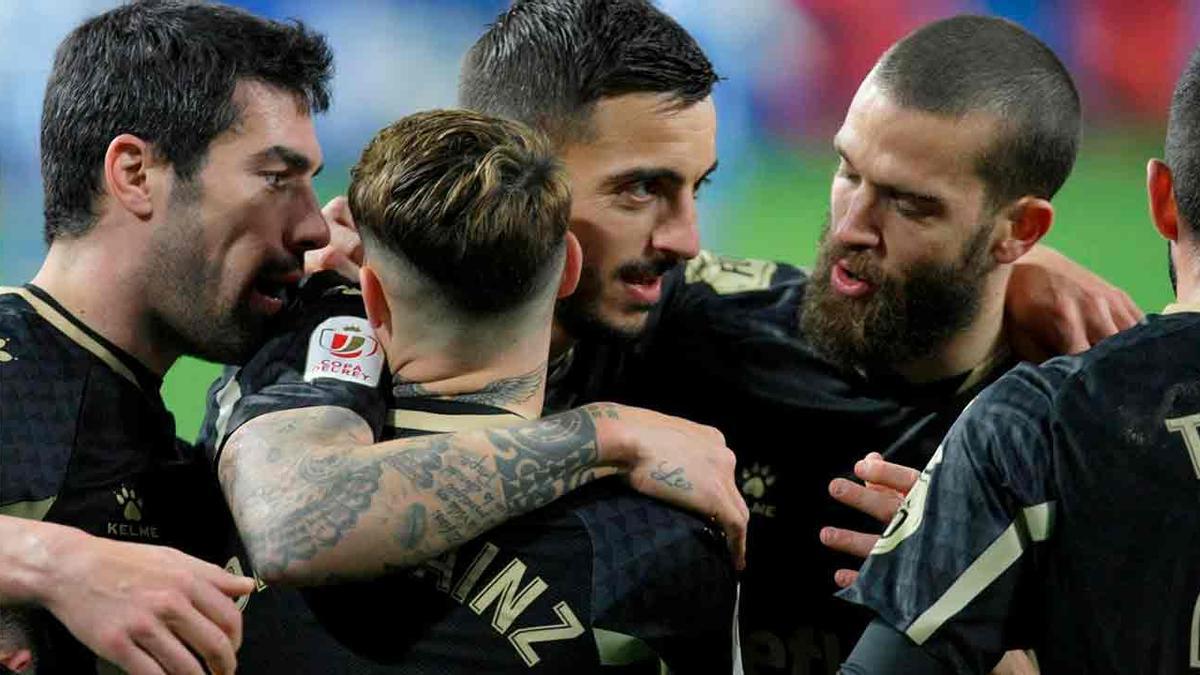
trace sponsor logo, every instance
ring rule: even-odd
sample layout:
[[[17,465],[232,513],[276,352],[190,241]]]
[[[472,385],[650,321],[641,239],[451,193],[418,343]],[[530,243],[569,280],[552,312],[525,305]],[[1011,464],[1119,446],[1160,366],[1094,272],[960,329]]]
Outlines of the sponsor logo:
[[[126,522],[120,523],[108,522],[106,531],[109,536],[148,539],[159,539],[160,535],[156,526],[141,523],[144,516],[144,502],[137,494],[135,489],[130,488],[123,484],[119,490],[113,493],[117,503],[121,508],[121,515]]]
[[[337,379],[370,387],[378,386],[384,363],[384,356],[381,344],[373,335],[367,319],[344,316],[330,318],[321,323],[311,334],[306,360],[304,379],[309,382],[321,378]]]
[[[776,505],[769,504],[764,501],[770,488],[774,485],[777,479],[770,466],[756,463],[747,468],[743,468],[740,475],[741,481],[740,490],[747,499],[752,514],[761,515],[770,518],[776,517]]]
[[[379,344],[375,338],[359,334],[359,329],[353,326],[348,326],[340,330],[325,329],[320,332],[319,344],[330,352],[333,356],[343,359],[353,359],[372,356],[378,352]]]
[[[16,360],[11,354],[4,350],[8,343],[8,339],[0,338],[0,363],[4,363]]]
[[[142,500],[137,496],[135,491],[130,489],[123,484],[121,488],[115,495],[118,504],[124,507],[123,512],[123,516],[126,520],[136,522],[141,521],[143,504]]]

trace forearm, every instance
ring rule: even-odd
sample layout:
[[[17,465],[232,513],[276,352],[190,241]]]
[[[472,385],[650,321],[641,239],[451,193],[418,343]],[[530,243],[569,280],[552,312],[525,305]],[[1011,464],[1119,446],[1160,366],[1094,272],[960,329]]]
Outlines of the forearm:
[[[10,516],[0,516],[0,606],[44,603],[53,586],[52,575],[56,546],[64,536],[87,536],[81,532],[60,525]]]
[[[618,415],[611,407],[592,406],[510,428],[435,435],[371,444],[370,431],[357,415],[340,408],[315,408],[263,416],[240,428],[226,445],[221,462],[221,482],[258,573],[267,581],[309,585],[337,578],[377,576],[394,568],[412,566],[468,541],[504,521],[541,506],[589,480],[621,471],[628,464],[611,452],[602,453],[597,442],[598,419]]]

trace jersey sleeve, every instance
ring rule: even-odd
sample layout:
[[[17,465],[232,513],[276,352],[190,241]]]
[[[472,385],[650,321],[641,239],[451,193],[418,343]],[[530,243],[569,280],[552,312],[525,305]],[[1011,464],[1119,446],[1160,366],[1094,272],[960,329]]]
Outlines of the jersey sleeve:
[[[388,378],[382,345],[375,337],[366,317],[360,292],[345,286],[307,292],[316,297],[292,310],[258,352],[242,367],[227,367],[221,378],[210,387],[207,411],[200,442],[215,465],[224,442],[247,421],[272,412],[319,406],[335,406],[353,411],[366,421],[378,440],[386,423]]]
[[[1036,576],[1038,544],[1051,537],[1056,506],[1052,474],[1052,450],[1055,435],[1052,372],[1022,365],[973,400],[950,431],[863,566],[856,584],[839,594],[844,598],[871,608],[881,619],[957,673],[986,673],[1038,617],[1024,608]],[[884,663],[867,664],[867,673],[898,672]]]
[[[796,308],[806,286],[807,274],[800,268],[784,263],[761,260],[721,256],[703,250],[698,256],[687,263],[667,296],[663,312],[665,316],[674,313],[702,313],[717,320],[734,315],[739,323],[746,320],[761,321],[794,329],[797,319]]]
[[[596,486],[597,498],[582,503],[575,511],[590,533],[592,553],[591,601],[596,642],[601,663],[611,665],[653,654],[673,673],[733,673],[738,647],[735,626],[737,587],[734,569],[722,536],[701,519],[607,481],[604,486]]]

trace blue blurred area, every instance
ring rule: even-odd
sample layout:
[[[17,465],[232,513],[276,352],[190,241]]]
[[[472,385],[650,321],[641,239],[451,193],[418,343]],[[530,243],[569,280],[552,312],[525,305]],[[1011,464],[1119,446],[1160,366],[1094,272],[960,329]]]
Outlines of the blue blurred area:
[[[1178,0],[1057,0],[660,0],[660,5],[696,35],[725,79],[717,90],[721,170],[702,200],[707,243],[718,248],[743,236],[736,223],[714,228],[715,217],[737,212],[740,200],[752,198],[745,178],[805,137],[826,144],[859,80],[888,43],[925,21],[963,11],[998,13],[1027,26],[1053,46],[1076,75],[1083,90],[1090,123],[1161,121],[1171,85],[1192,46],[1200,23],[1200,4]],[[329,165],[318,188],[326,199],[342,189],[361,146],[380,126],[415,110],[453,105],[460,56],[507,2],[500,0],[246,0],[234,3],[273,18],[302,20],[328,35],[338,59],[333,108],[317,124]],[[37,147],[41,96],[56,45],[79,21],[116,4],[110,0],[59,0],[33,3],[0,0],[0,137],[0,285],[20,282],[33,274],[41,258],[41,194]]]

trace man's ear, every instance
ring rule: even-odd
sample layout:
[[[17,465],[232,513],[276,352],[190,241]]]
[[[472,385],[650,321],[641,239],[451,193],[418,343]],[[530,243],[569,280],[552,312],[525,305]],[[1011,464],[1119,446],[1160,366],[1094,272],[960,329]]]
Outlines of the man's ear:
[[[365,307],[369,322],[381,343],[386,345],[391,343],[391,309],[380,278],[369,264],[364,264],[359,271],[360,283]]]
[[[1005,209],[998,236],[993,247],[993,255],[999,264],[1011,264],[1017,260],[1035,246],[1050,229],[1054,218],[1054,208],[1048,200],[1031,196],[1026,196],[1016,201]]]
[[[576,290],[581,277],[582,261],[582,252],[580,243],[574,234],[569,231],[564,235],[565,253],[565,260],[556,299],[561,299],[570,295]]]
[[[1152,159],[1147,163],[1147,192],[1150,215],[1155,227],[1162,237],[1170,241],[1178,241],[1179,233],[1179,225],[1178,208],[1174,193],[1172,171],[1162,160]]]
[[[132,134],[121,134],[111,141],[104,156],[103,173],[105,193],[115,205],[141,219],[149,219],[153,213],[153,192],[155,188],[155,181],[151,180],[153,164],[152,150],[148,142]]]

